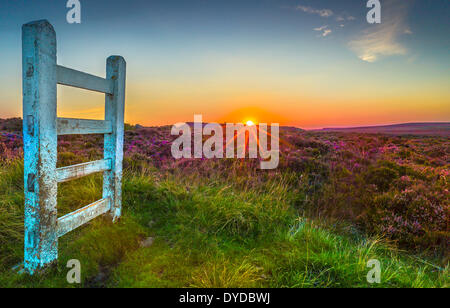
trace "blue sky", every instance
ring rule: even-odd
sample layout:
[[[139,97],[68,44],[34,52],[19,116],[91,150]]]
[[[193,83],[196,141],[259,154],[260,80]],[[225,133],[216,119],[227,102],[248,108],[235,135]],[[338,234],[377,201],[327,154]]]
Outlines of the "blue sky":
[[[126,118],[128,122],[155,125],[193,120],[193,113],[201,113],[207,121],[235,120],[247,113],[261,121],[274,121],[305,127],[360,125],[420,121],[450,121],[450,71],[449,0],[382,0],[382,25],[369,25],[366,21],[366,0],[321,1],[317,0],[259,0],[231,1],[216,0],[160,1],[80,0],[82,7],[82,24],[66,23],[66,0],[0,0],[0,68],[0,117],[21,116],[21,25],[32,20],[47,19],[55,26],[58,40],[58,63],[104,77],[105,59],[112,54],[120,54],[127,60],[128,72]],[[60,116],[101,118],[103,103],[101,95],[61,87],[58,93],[58,112]]]

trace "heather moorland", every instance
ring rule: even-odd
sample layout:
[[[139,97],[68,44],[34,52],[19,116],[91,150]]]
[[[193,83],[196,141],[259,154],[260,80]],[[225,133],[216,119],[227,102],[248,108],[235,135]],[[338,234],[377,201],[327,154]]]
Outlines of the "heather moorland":
[[[0,286],[73,286],[66,283],[66,262],[70,259],[80,259],[82,266],[82,286],[97,287],[395,287],[448,287],[450,134],[441,131],[437,134],[427,131],[421,134],[372,133],[352,131],[308,131],[286,127],[280,128],[280,164],[275,170],[259,170],[258,159],[172,159],[171,144],[175,137],[170,135],[170,127],[156,127],[126,126],[124,151],[123,218],[114,225],[105,217],[99,218],[60,239],[60,259],[58,265],[34,276],[19,275],[11,268],[23,260],[23,160],[21,118],[0,121]],[[97,174],[73,182],[60,184],[58,188],[58,214],[62,215],[101,198],[102,176]],[[80,163],[102,158],[103,136],[63,136],[58,139],[58,167]],[[379,259],[382,265],[382,283],[370,285],[366,280],[369,259]]]

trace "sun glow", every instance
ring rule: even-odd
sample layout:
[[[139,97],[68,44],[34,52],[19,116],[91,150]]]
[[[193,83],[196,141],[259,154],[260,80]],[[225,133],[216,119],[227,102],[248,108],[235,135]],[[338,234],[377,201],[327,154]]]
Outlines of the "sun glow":
[[[246,122],[247,127],[248,126],[254,126],[255,124],[253,121],[249,120]]]

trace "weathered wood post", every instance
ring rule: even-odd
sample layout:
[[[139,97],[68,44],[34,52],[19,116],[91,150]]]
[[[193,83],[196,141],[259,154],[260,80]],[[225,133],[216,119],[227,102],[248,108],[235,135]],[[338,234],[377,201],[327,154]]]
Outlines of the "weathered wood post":
[[[23,57],[22,61],[23,73],[23,114],[24,160],[25,212],[24,267],[27,272],[31,273],[47,264],[51,263],[57,259],[57,236],[56,232],[57,218],[57,190],[56,173],[57,151],[56,113],[57,87],[56,64],[56,35],[52,25],[45,21],[36,21],[24,25],[22,29],[23,41]]]
[[[114,94],[106,94],[105,103],[105,120],[112,122],[112,134],[105,135],[104,144],[104,159],[111,159],[112,170],[104,172],[103,191],[103,198],[109,198],[111,201],[111,215],[114,222],[121,215],[122,205],[122,196],[121,192],[122,180],[123,147],[124,131],[124,117],[125,95],[126,62],[121,56],[110,56],[107,60],[106,78],[113,80],[114,86]]]
[[[110,56],[107,61],[107,78],[102,78],[58,65],[56,59],[56,34],[51,24],[46,21],[36,21],[24,25],[22,30],[23,52],[23,120],[25,199],[24,269],[31,274],[40,268],[57,260],[58,254],[58,238],[88,222],[98,216],[107,213],[111,214],[114,222],[121,216],[122,203],[121,196],[124,126],[125,85],[126,65],[125,60],[119,56]],[[105,93],[105,120],[96,120],[57,118],[57,84]],[[104,172],[103,198],[93,203],[61,217],[57,218],[57,185],[98,172]],[[104,134],[104,159],[96,161],[58,168],[56,168],[57,158],[57,135]]]

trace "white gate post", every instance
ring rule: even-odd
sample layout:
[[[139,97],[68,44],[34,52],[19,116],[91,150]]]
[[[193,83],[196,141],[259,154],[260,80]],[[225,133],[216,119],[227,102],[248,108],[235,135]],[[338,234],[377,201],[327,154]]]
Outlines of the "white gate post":
[[[47,264],[51,263],[57,259],[57,235],[55,231],[57,224],[57,192],[56,169],[57,156],[56,105],[57,96],[56,53],[56,34],[51,24],[46,21],[36,21],[24,25],[22,29],[22,39],[23,57],[22,61],[23,73],[23,119],[25,208],[24,266],[25,270],[31,273]]]
[[[122,204],[122,173],[123,151],[124,129],[125,84],[126,76],[126,62],[121,56],[110,56],[107,60],[106,78],[113,80],[114,86],[113,95],[106,93],[105,104],[105,120],[112,123],[112,134],[105,134],[104,141],[104,159],[111,159],[112,165],[111,170],[104,172],[103,191],[103,198],[109,198],[111,202],[111,209],[110,213],[114,222],[121,216]]]

